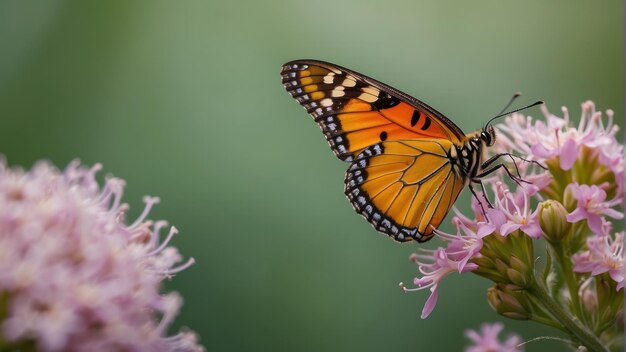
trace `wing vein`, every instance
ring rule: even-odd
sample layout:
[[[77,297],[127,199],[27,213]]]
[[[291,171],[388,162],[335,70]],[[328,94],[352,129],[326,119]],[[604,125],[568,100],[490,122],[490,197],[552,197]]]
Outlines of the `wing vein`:
[[[425,206],[423,211],[417,224],[418,229],[423,222],[424,216],[427,210],[434,199],[437,193],[442,186],[443,184],[447,184],[447,182],[441,182],[437,187],[430,198],[428,202]],[[444,180],[447,180],[449,175],[452,170],[453,169],[450,169]],[[433,215],[429,218],[429,223],[431,218],[432,220],[432,216],[434,216],[435,211],[433,211]],[[439,202],[441,198],[442,197],[439,197]]]

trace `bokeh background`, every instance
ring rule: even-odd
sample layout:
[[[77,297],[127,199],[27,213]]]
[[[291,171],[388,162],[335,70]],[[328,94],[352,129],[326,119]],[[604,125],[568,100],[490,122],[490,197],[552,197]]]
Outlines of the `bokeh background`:
[[[489,283],[471,275],[452,275],[442,284],[438,306],[426,321],[418,318],[428,292],[402,294],[398,282],[411,282],[417,271],[407,258],[417,245],[400,245],[377,233],[352,210],[342,191],[345,165],[333,156],[316,125],[282,88],[279,76],[280,64],[296,58],[319,58],[358,70],[424,100],[450,117],[465,131],[476,129],[497,112],[515,91],[525,92],[519,104],[543,99],[555,113],[565,104],[576,118],[581,101],[592,98],[600,109],[613,108],[619,121],[624,115],[624,1],[399,1],[274,1],[45,1],[0,1],[0,152],[14,165],[29,167],[38,159],[48,159],[62,168],[75,157],[89,164],[103,162],[106,171],[128,180],[125,199],[138,214],[143,194],[158,195],[163,200],[152,216],[168,220],[182,231],[173,243],[198,263],[169,282],[166,289],[180,291],[186,302],[174,327],[187,326],[198,332],[209,351],[395,351],[461,350],[466,343],[463,330],[501,319],[489,308],[484,295]],[[516,331],[526,339],[557,333],[531,323],[506,321],[507,331]],[[558,342],[529,344],[527,351],[565,350]],[[458,204],[464,206],[470,197],[464,193]],[[538,117],[538,108],[526,113]],[[447,222],[442,229],[453,230]]]

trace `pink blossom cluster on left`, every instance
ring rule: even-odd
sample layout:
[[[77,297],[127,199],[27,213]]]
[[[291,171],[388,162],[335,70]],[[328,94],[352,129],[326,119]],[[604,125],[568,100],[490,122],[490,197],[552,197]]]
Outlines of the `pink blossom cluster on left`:
[[[192,258],[184,262],[176,248],[168,245],[177,228],[171,227],[162,241],[160,232],[167,227],[167,222],[146,220],[150,210],[160,200],[155,197],[144,197],[145,207],[141,215],[129,225],[124,216],[129,206],[121,202],[124,180],[108,176],[102,189],[96,180],[96,174],[102,167],[98,164],[88,169],[73,160],[62,173],[47,162],[39,162],[29,171],[8,167],[3,158],[0,163],[0,338],[2,346],[50,351],[101,351],[108,350],[203,351],[194,332],[185,329],[174,336],[167,336],[167,330],[180,308],[183,299],[175,292],[162,295],[159,291],[162,280],[194,264]]]

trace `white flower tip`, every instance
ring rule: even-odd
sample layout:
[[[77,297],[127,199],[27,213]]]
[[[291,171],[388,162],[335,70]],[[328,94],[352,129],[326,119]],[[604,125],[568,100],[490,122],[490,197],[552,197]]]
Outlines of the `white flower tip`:
[[[125,181],[119,178],[115,177],[108,177],[106,181],[106,185],[110,188],[113,193],[118,193],[122,191],[125,185]]]
[[[406,292],[407,294],[408,290],[402,281],[401,283],[400,281],[399,286],[405,294]]]
[[[597,112],[592,115],[591,119],[593,122],[597,122],[597,121],[601,120],[602,116],[602,113],[601,112]]]
[[[581,104],[583,112],[584,111],[592,111],[595,109],[595,105],[592,100],[587,100]]]
[[[160,202],[160,198],[156,196],[149,196],[147,195],[143,197],[143,202],[146,203],[157,204]]]
[[[97,163],[93,165],[90,171],[94,173],[96,173],[101,170],[102,170],[103,166],[101,163]]]

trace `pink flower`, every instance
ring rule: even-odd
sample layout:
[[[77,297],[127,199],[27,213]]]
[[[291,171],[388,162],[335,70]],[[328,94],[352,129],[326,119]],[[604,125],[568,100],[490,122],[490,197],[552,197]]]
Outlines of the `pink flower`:
[[[498,125],[499,130],[497,147],[503,151],[516,150],[532,160],[543,161],[558,157],[561,169],[570,170],[580,154],[581,147],[585,146],[597,151],[601,156],[600,161],[616,173],[623,172],[623,162],[621,158],[623,148],[615,137],[619,128],[613,123],[613,111],[609,110],[605,113],[609,116],[605,123],[601,112],[596,112],[594,103],[586,100],[582,105],[582,112],[579,124],[576,128],[571,126],[568,108],[562,107],[562,118],[550,113],[545,105],[542,105],[542,111],[547,121],[536,120],[533,125],[532,118],[516,113],[506,119],[506,123]]]
[[[415,262],[423,276],[420,278],[414,278],[414,284],[418,287],[414,288],[406,288],[402,282],[400,286],[405,292],[422,290],[428,288],[430,289],[431,293],[424,306],[422,311],[421,318],[423,319],[427,318],[436,306],[438,294],[438,286],[444,277],[451,273],[456,272],[462,273],[474,270],[479,266],[473,263],[467,263],[460,267],[460,262],[449,258],[445,250],[441,247],[435,250],[419,249],[419,252],[412,255],[411,260]]]
[[[614,240],[610,235],[592,236],[587,239],[587,244],[588,250],[578,253],[572,257],[575,272],[589,272],[594,276],[607,272],[614,281],[618,283],[617,290],[624,288],[624,260],[623,256],[624,240],[624,232],[616,233]]]
[[[496,190],[496,196],[494,208],[488,209],[487,212],[489,219],[494,225],[502,236],[506,236],[518,229],[535,239],[541,238],[542,233],[538,218],[538,209],[533,210],[530,201],[529,196],[521,186],[516,192],[512,193],[507,189],[503,183],[497,182],[495,186]]]
[[[18,345],[24,341],[34,341],[37,350],[48,351],[109,350],[198,351],[203,349],[195,341],[195,335],[189,331],[167,338],[167,331],[182,304],[182,298],[176,293],[160,294],[162,280],[190,266],[194,259],[177,266],[182,258],[175,247],[169,246],[169,241],[177,232],[175,227],[170,228],[165,240],[160,240],[162,230],[167,226],[166,222],[145,220],[152,207],[160,200],[155,197],[144,197],[145,209],[138,219],[129,224],[123,219],[128,206],[121,202],[124,182],[116,178],[108,178],[101,190],[94,176],[102,167],[98,164],[89,169],[80,166],[78,161],[71,162],[63,174],[46,162],[37,163],[30,172],[15,168],[8,168],[2,160],[0,166],[0,295],[6,298],[7,311],[0,319],[0,338],[6,346]]]
[[[463,213],[454,206],[453,205],[453,209],[455,214],[453,221],[456,225],[461,224],[476,231],[483,224],[488,223],[488,221],[485,217],[484,208],[478,200],[477,197],[483,200],[485,196],[484,196],[482,192],[478,192],[476,197],[472,196],[470,203],[471,209],[475,219],[471,219],[463,214]]]
[[[465,335],[475,344],[466,348],[464,352],[517,352],[522,351],[522,347],[518,347],[522,340],[518,335],[512,334],[508,336],[507,340],[503,343],[500,342],[498,338],[499,333],[503,330],[504,326],[500,323],[488,324],[481,324],[481,329],[480,333],[470,329],[466,330]]]
[[[566,192],[570,192],[577,201],[577,208],[571,213],[567,215],[567,221],[574,223],[586,219],[589,227],[595,234],[603,234],[603,221],[602,214],[616,219],[622,219],[624,214],[610,207],[621,204],[622,200],[618,198],[606,202],[606,192],[601,188],[595,185],[590,186],[586,185],[571,184],[567,186]]]
[[[461,274],[470,259],[478,255],[483,245],[482,238],[494,232],[495,226],[489,223],[482,222],[476,223],[475,230],[466,225],[467,218],[462,218],[456,217],[452,220],[457,224],[457,235],[451,235],[438,230],[436,233],[440,238],[448,242],[445,252],[448,258],[454,261],[458,262],[458,270]]]

